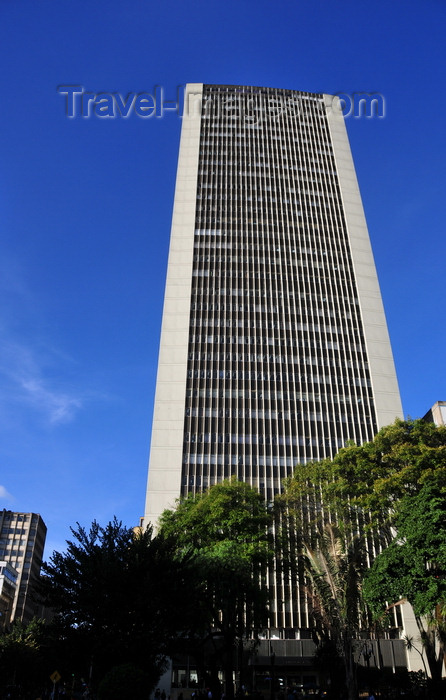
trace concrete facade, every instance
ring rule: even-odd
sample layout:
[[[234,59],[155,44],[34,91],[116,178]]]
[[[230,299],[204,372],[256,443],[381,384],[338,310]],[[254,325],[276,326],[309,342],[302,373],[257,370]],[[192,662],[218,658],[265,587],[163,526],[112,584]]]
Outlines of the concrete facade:
[[[258,488],[268,502],[282,490],[283,479],[292,473],[296,464],[331,457],[350,439],[359,444],[371,440],[378,430],[403,415],[382,301],[365,218],[344,121],[335,98],[327,95],[254,87],[187,85],[179,156],[163,316],[144,522],[156,525],[159,515],[187,493],[198,493],[232,475]],[[270,640],[310,639],[311,620],[304,597],[272,570],[267,583],[275,595],[271,605]]]
[[[189,84],[186,89],[169,254],[153,422],[145,521],[155,524],[161,512],[190,490],[198,491],[234,473],[261,489],[268,499],[281,490],[281,482],[296,463],[332,455],[349,439],[361,442],[371,439],[378,429],[403,415],[382,301],[355,171],[342,114],[332,96],[271,89]],[[268,432],[278,448],[254,446]],[[292,448],[279,446],[291,434]],[[269,399],[263,391],[269,379]],[[235,326],[229,335],[220,330]]]
[[[195,220],[196,190],[200,136],[200,114],[194,111],[189,114],[187,109],[183,119],[179,153],[167,274],[165,292],[152,430],[150,458],[150,482],[147,490],[145,514],[145,522],[155,524],[164,509],[173,507],[181,492],[181,473],[184,420],[184,405],[187,371],[187,352],[189,337],[189,317]],[[201,96],[202,84],[188,84],[186,88],[185,105],[196,95]]]
[[[4,509],[0,513],[0,558],[12,566],[17,573],[16,588],[10,617],[11,621],[21,621],[27,624],[39,612],[32,598],[33,581],[39,578],[46,536],[46,526],[39,514],[14,512]]]
[[[424,417],[424,421],[432,422],[439,426],[446,426],[446,401],[437,401],[429,410]]]

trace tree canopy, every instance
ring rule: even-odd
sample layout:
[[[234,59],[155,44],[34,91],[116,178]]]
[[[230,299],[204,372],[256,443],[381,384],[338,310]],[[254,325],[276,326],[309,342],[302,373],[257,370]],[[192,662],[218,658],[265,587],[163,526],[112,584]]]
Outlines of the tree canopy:
[[[315,463],[298,466],[293,476],[288,481],[288,494],[305,491],[306,485],[319,484],[322,502],[326,502],[341,513],[352,507],[357,511],[367,511],[380,526],[386,521],[392,520],[401,498],[406,495],[409,488],[412,494],[419,491],[427,476],[436,474],[441,481],[446,465],[446,429],[421,420],[396,420],[393,424],[382,428],[371,442],[359,446],[351,444],[340,450],[334,458]]]
[[[174,639],[183,632],[192,614],[188,607],[189,593],[188,560],[175,557],[172,548],[165,538],[154,537],[150,528],[143,532],[124,527],[115,519],[103,528],[95,520],[88,530],[78,524],[77,529],[72,529],[73,540],[67,542],[67,552],[54,552],[49,562],[43,565],[44,577],[41,591],[47,605],[51,606],[57,613],[55,624],[59,631],[61,643],[65,644],[71,656],[83,665],[85,678],[91,667],[97,682],[107,670],[117,664],[133,663],[149,671],[152,684],[156,683]]]
[[[364,580],[364,591],[366,599],[376,617],[383,616],[389,604],[396,604],[405,600],[411,602],[416,618],[422,643],[428,660],[432,678],[439,681],[446,649],[446,494],[445,473],[437,468],[424,474],[418,489],[408,489],[395,508],[396,512],[393,523],[395,536],[392,542],[377,556]]]
[[[44,684],[48,671],[45,662],[45,648],[47,641],[45,626],[42,620],[33,620],[28,625],[24,625],[20,622],[15,622],[8,631],[0,635],[0,690],[2,698],[7,696],[7,685],[29,693]]]
[[[425,476],[418,492],[408,493],[402,497],[398,505],[394,523],[396,536],[392,542],[376,559],[366,580],[369,603],[380,608],[384,600],[395,601],[402,597],[407,598],[412,604],[415,614],[419,616],[428,616],[441,601],[446,601],[446,487],[439,472]]]
[[[412,604],[433,678],[439,678],[446,641],[446,430],[421,421],[399,421],[381,430],[372,442],[359,446],[350,444],[329,461],[298,465],[274,511],[253,487],[233,479],[225,481],[200,494],[187,496],[161,516],[158,533],[125,528],[115,519],[103,528],[95,520],[88,530],[78,524],[65,552],[55,552],[43,567],[44,577],[41,590],[45,603],[57,612],[45,644],[51,646],[52,659],[65,677],[76,667],[88,678],[91,667],[96,683],[115,666],[125,664],[117,676],[124,677],[130,663],[148,673],[141,682],[155,684],[168,654],[181,647],[178,640],[187,640],[187,650],[213,647],[212,669],[225,668],[227,699],[233,694],[234,650],[240,650],[239,671],[244,642],[268,624],[268,583],[280,568],[280,576],[298,578],[301,593],[305,593],[317,629],[343,655],[350,694],[354,695],[353,638],[362,635],[372,612],[377,620],[385,619],[386,611],[406,600]],[[39,660],[43,642],[34,645],[36,628],[30,637],[17,630],[1,643],[0,661],[4,666],[16,654]]]
[[[444,645],[444,610],[446,595],[446,429],[421,420],[398,421],[380,430],[372,442],[359,446],[352,444],[341,450],[333,459],[307,465],[299,465],[294,474],[288,481],[284,501],[293,520],[298,542],[309,542],[321,553],[322,541],[318,533],[330,522],[335,524],[347,550],[357,533],[361,534],[368,559],[374,562],[364,581],[365,566],[358,581],[364,600],[377,618],[382,618],[386,608],[406,599],[413,605],[433,677],[438,676]],[[435,654],[435,635],[441,644]]]
[[[312,619],[313,637],[318,644],[318,656],[324,658],[324,649],[330,649],[331,658],[335,654],[339,662],[338,666],[331,666],[333,693],[338,685],[344,686],[349,698],[357,699],[357,683],[354,657],[355,641],[368,624],[367,613],[362,594],[362,580],[366,565],[366,540],[364,528],[358,526],[342,485],[339,492],[332,488],[334,465],[328,459],[323,462],[298,467],[293,477],[287,480],[285,492],[277,501],[282,515],[282,541],[284,565],[289,568],[289,576],[297,579],[301,593],[305,594]],[[338,667],[344,668],[343,678]],[[338,692],[345,692],[338,687]]]

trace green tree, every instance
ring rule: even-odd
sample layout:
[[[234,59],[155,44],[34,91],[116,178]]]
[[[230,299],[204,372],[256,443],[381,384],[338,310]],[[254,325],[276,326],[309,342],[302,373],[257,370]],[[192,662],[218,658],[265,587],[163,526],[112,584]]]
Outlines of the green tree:
[[[348,496],[348,502],[355,510],[370,513],[374,522],[381,530],[386,522],[392,527],[401,500],[409,492],[415,494],[420,490],[427,475],[437,473],[440,479],[446,465],[446,428],[439,428],[422,420],[396,420],[394,424],[382,428],[372,442],[359,446],[351,445],[341,450],[332,461],[332,479],[330,484],[325,479],[323,490],[326,496],[340,500]]]
[[[273,553],[270,531],[272,517],[261,495],[248,485],[232,479],[212,487],[203,494],[189,496],[179,501],[175,510],[165,511],[160,518],[161,534],[175,541],[178,553],[192,555],[196,580],[197,604],[197,621],[208,640],[222,639],[226,682],[226,697],[231,698],[233,694],[234,653],[237,647],[241,648],[244,639],[249,639],[267,623],[268,590],[262,583],[266,565],[272,560]]]
[[[94,521],[88,531],[80,525],[72,531],[74,540],[67,542],[67,552],[54,552],[49,562],[43,565],[44,577],[41,593],[46,603],[58,613],[54,623],[58,631],[61,649],[78,664],[78,669],[66,668],[68,674],[77,671],[87,679],[92,672],[97,683],[105,672],[118,664],[133,663],[147,671],[152,685],[157,682],[174,640],[181,632],[180,625],[187,624],[189,596],[187,562],[174,556],[170,543],[163,537],[153,537],[151,528],[143,532],[123,527],[116,519],[103,528]]]
[[[289,551],[305,552],[305,541],[321,549],[319,533],[328,521],[335,523],[346,554],[356,533],[360,533],[369,559],[381,551],[366,582],[361,582],[365,569],[360,570],[357,585],[378,616],[383,612],[385,601],[393,605],[405,597],[413,604],[420,626],[427,620],[427,628],[421,627],[422,640],[431,656],[431,675],[438,675],[439,655],[433,656],[435,634],[440,641],[444,635],[444,536],[444,493],[446,477],[446,430],[420,420],[396,421],[380,431],[372,442],[359,446],[352,444],[343,449],[331,460],[298,466],[293,477],[288,480],[285,500],[287,517],[291,520],[287,542]]]
[[[357,696],[356,664],[354,660],[355,642],[368,624],[368,616],[362,593],[362,579],[366,564],[366,539],[358,524],[353,510],[343,500],[343,496],[330,491],[330,496],[323,496],[325,484],[321,480],[321,472],[326,480],[331,478],[330,463],[308,465],[308,470],[301,466],[297,468],[294,476],[287,480],[285,494],[277,500],[282,513],[284,561],[285,568],[288,561],[289,576],[298,579],[300,589],[305,593],[313,621],[313,636],[318,642],[318,657],[323,658],[325,648],[334,649],[341,665],[344,669],[344,683],[350,699],[355,700]],[[339,664],[338,668],[332,667],[331,687],[339,685]]]
[[[33,620],[27,626],[18,621],[12,625],[9,631],[0,636],[0,674],[2,690],[9,686],[20,687],[24,693],[34,691],[45,681],[48,668],[45,664],[46,631],[43,620]]]
[[[313,613],[323,632],[335,643],[344,664],[346,685],[350,700],[356,700],[357,692],[356,671],[354,657],[354,640],[358,638],[360,630],[367,627],[367,615],[362,596],[362,577],[365,565],[364,541],[360,536],[353,536],[347,541],[338,528],[327,522],[316,535],[316,546],[310,544],[306,537],[302,541],[305,570],[310,581],[309,594]]]
[[[99,700],[146,700],[148,696],[148,690],[150,687],[150,680],[142,670],[132,664],[125,664],[113,668],[105,675],[100,684],[98,690],[98,694]]]
[[[395,539],[377,557],[365,578],[364,589],[367,600],[377,616],[382,615],[389,603],[394,604],[403,599],[408,600],[413,607],[423,647],[427,658],[432,679],[439,683],[446,650],[446,626],[445,622],[446,602],[446,470],[428,469],[418,481],[416,487],[408,488],[395,507],[394,527]]]
[[[382,531],[386,523],[392,525],[398,503],[407,493],[408,487],[413,494],[419,490],[427,474],[438,472],[441,476],[446,466],[446,429],[421,420],[396,420],[394,423],[381,429],[372,441],[359,446],[351,444],[340,450],[334,458],[304,465],[298,465],[294,474],[288,481],[288,494],[311,494],[314,486],[318,488],[317,499],[341,515],[366,518],[370,525],[376,525]]]

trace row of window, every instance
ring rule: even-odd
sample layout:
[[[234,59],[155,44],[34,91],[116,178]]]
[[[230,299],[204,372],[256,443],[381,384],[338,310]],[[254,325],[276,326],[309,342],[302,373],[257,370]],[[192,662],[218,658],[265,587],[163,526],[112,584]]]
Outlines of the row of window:
[[[287,226],[292,227],[299,223],[299,219],[308,218],[308,214],[311,213],[310,219],[318,214],[318,210],[331,213],[330,209],[326,204],[318,202],[311,202],[307,204],[315,211],[300,209],[293,209],[289,208],[285,210],[281,207],[273,207],[262,210],[246,207],[240,208],[240,211],[230,211],[226,213],[216,209],[216,211],[207,209],[205,212],[197,213],[195,219],[197,228],[203,228],[203,224],[208,226],[218,224],[230,224],[225,229],[238,224],[248,227],[267,226],[271,230],[277,230],[286,223]],[[333,215],[335,221],[338,226],[342,222]],[[222,235],[227,235],[227,232],[223,232]]]
[[[281,422],[284,421],[293,421],[311,422],[315,420],[323,420],[320,413],[294,410],[288,410],[288,407],[283,406],[280,408],[255,408],[251,407],[247,408],[233,408],[231,407],[221,408],[205,406],[197,406],[191,407],[187,406],[185,410],[185,417],[212,418],[240,419],[253,421],[272,420]],[[347,400],[342,403],[350,403],[350,397],[346,397]],[[365,409],[365,416],[368,417],[367,409]]]
[[[238,139],[248,140],[251,146],[254,140],[253,135],[245,130],[258,130],[262,129],[262,133],[268,132],[269,137],[269,141],[275,142],[274,147],[278,150],[280,149],[289,151],[289,144],[283,144],[283,134],[270,126],[261,126],[257,124],[248,123],[244,124],[245,131],[233,132],[239,126],[237,122],[227,119],[221,120],[218,125],[214,127],[210,125],[207,130],[207,140],[202,140],[200,146],[215,146],[216,141],[220,146],[221,142],[220,137],[233,140]],[[290,139],[296,147],[303,143],[310,143],[303,135],[298,138]],[[332,148],[330,143],[323,144],[327,150],[325,151],[318,149],[318,153],[328,156],[332,156]],[[313,124],[303,114],[298,125],[302,127],[308,127]],[[215,119],[217,115],[205,114],[205,119],[208,120],[212,117]],[[211,149],[202,149],[199,152],[208,153]]]
[[[231,250],[234,254],[236,259],[245,263],[250,262],[254,262],[258,258],[244,256],[243,251],[263,251],[267,250],[270,254],[275,252],[280,253],[284,253],[293,257],[297,255],[304,256],[323,256],[332,255],[337,252],[344,254],[344,247],[326,248],[327,242],[324,240],[324,247],[312,247],[308,248],[302,245],[302,240],[297,241],[279,240],[275,237],[274,238],[252,242],[245,242],[238,239],[232,242],[225,240],[214,240],[211,246],[208,241],[194,241],[194,248],[199,250],[203,253],[212,253],[217,252],[221,249]],[[195,236],[201,235],[195,230]],[[314,245],[314,240],[308,242]],[[322,261],[322,257],[318,258]]]
[[[212,398],[236,400],[241,399],[248,401],[258,401],[265,400],[269,401],[280,400],[291,400],[294,404],[297,402],[330,402],[342,404],[349,404],[355,402],[360,403],[362,399],[358,398],[352,401],[352,397],[345,395],[309,393],[280,391],[226,388],[225,389],[209,388],[196,389],[186,388],[186,398],[195,398],[212,399]],[[301,418],[301,414],[296,414],[296,418]]]
[[[331,386],[334,379],[330,376],[313,376],[306,373],[302,374],[288,373],[251,369],[251,370],[207,369],[189,369],[187,375],[189,379],[208,379],[235,380],[246,381],[250,380],[255,381],[286,381],[303,382],[307,384],[325,384]],[[342,377],[336,376],[335,381],[335,388],[341,385],[369,387],[372,386],[370,380],[360,377],[346,376]]]
[[[278,270],[275,272],[263,272],[245,271],[235,268],[223,270],[202,270],[194,269],[192,273],[192,278],[213,278],[217,280],[232,279],[236,280],[247,279],[257,281],[261,284],[265,281],[278,283],[278,286],[283,284],[283,281],[291,278],[295,283],[299,282],[307,288],[311,286],[326,287],[336,282],[340,294],[346,294],[348,290],[341,274],[334,280],[332,275],[316,274],[318,275],[308,274],[304,275],[297,271],[290,276],[286,272],[282,273]]]
[[[218,433],[193,433],[185,432],[183,440],[187,443],[217,443],[245,445],[283,445],[308,446],[316,446],[320,444],[327,445],[327,439],[330,445],[332,438],[314,438],[302,436],[266,434]],[[347,416],[340,416],[341,422],[347,422]]]
[[[269,255],[281,252],[294,257],[296,255],[317,256],[321,262],[326,256],[341,257],[347,260],[349,256],[346,251],[346,245],[342,238],[342,232],[340,232],[341,238],[334,238],[335,232],[331,229],[325,235],[329,235],[331,239],[322,238],[325,232],[313,229],[311,235],[305,235],[299,226],[298,231],[288,229],[279,236],[271,236],[268,229],[264,231],[262,238],[252,238],[246,239],[243,231],[232,233],[232,237],[221,237],[221,229],[218,234],[213,230],[196,229],[194,233],[196,240],[194,240],[194,248],[206,253],[217,252],[222,249],[229,250],[235,254],[237,258],[245,262],[255,261],[254,259],[245,257],[245,251],[254,252],[263,252],[267,251]],[[217,236],[210,241],[208,236]]]
[[[2,535],[8,534],[12,534],[16,536],[25,535],[29,535],[31,537],[35,536],[36,532],[35,528],[28,529],[23,527],[22,523],[18,523],[15,527],[13,522],[10,527],[4,527],[0,530]]]
[[[183,456],[183,464],[191,466],[200,465],[238,465],[268,467],[295,467],[297,458],[292,456],[264,455],[260,455],[217,454],[213,453],[197,454],[186,452]],[[329,437],[325,439],[324,446],[338,449],[344,446],[345,442],[342,438]],[[301,444],[306,447],[315,446],[319,445],[318,440],[309,438]]]
[[[295,332],[309,331],[318,333],[339,334],[341,341],[347,334],[347,328],[341,329],[336,326],[331,326],[327,324],[321,325],[313,323],[287,322],[278,319],[270,321],[258,317],[250,320],[246,318],[241,319],[215,315],[210,317],[204,316],[192,316],[190,320],[190,327],[204,328],[208,327],[213,328],[236,328],[272,330],[291,330]]]
[[[217,471],[218,471],[217,475],[211,474],[209,476],[195,475],[183,476],[182,481],[183,486],[182,491],[183,496],[196,487],[196,490],[207,489],[210,484],[212,485],[219,482],[224,478],[229,477],[229,469],[222,469],[218,468]],[[273,496],[279,493],[279,488],[270,488],[268,491],[268,500],[272,500]],[[260,481],[258,485],[259,492],[263,493],[265,489],[265,485],[264,481]]]
[[[313,259],[282,258],[259,258],[246,261],[236,256],[216,256],[216,259],[211,259],[211,256],[194,256],[195,270],[199,276],[214,276],[243,277],[253,276],[253,272],[262,272],[274,268],[276,272],[291,273],[285,268],[295,268],[291,274],[302,274],[298,268],[303,268],[313,271],[320,271],[320,277],[328,279],[330,273],[336,272],[331,277],[344,277],[343,272],[347,268],[336,260],[319,262]]]
[[[314,158],[309,153],[303,158],[301,154],[295,154],[292,158],[293,164],[282,158],[282,153],[273,150],[269,152],[270,157],[276,156],[277,160],[270,163],[268,170],[256,171],[256,165],[249,165],[245,158],[243,166],[252,168],[247,170],[236,170],[241,164],[227,169],[213,165],[214,171],[204,167],[204,162],[200,160],[198,173],[203,179],[207,178],[208,183],[223,171],[228,173],[234,181],[244,176],[256,181],[259,190],[264,190],[273,184],[277,174],[271,171],[275,169],[282,168],[282,179],[291,180],[294,186],[294,176],[298,175],[301,183],[317,180],[325,185],[327,175],[328,179],[327,191],[336,189],[337,181],[337,174],[333,164],[322,158]],[[241,145],[240,143],[231,143],[231,156],[234,157],[234,149]],[[290,187],[287,191],[296,191],[296,187]],[[203,180],[198,185],[203,188]],[[238,153],[244,153],[241,148]],[[248,157],[248,152],[244,151]]]
[[[284,337],[249,336],[201,335],[195,335],[191,334],[190,339],[191,344],[214,344],[249,345],[261,345],[318,349],[330,351],[340,349],[339,343],[326,340],[305,340],[296,338]],[[361,353],[365,350],[359,343],[350,343],[349,350]]]
[[[223,149],[227,144],[240,146],[243,152],[262,153],[262,146],[270,153],[308,151],[322,155],[329,161],[333,158],[331,146],[322,129],[318,131],[318,136],[322,134],[322,139],[314,137],[313,127],[316,122],[303,118],[291,125],[288,121],[287,126],[294,126],[294,134],[292,129],[288,129],[286,134],[272,126],[276,121],[273,114],[273,119],[264,119],[265,114],[259,115],[258,124],[253,124],[252,120],[244,120],[243,129],[235,132],[238,123],[236,115],[225,114],[221,115],[215,114],[204,114],[202,124],[205,135],[200,144],[201,150],[206,146],[211,147],[204,150],[207,154],[216,144]]]
[[[245,163],[245,170],[236,169],[236,167],[229,168],[225,168],[224,172],[235,180],[241,177],[257,178],[260,179],[263,175],[262,170],[265,168],[268,172],[263,174],[272,179],[273,175],[270,170],[280,170],[281,172],[275,175],[283,177],[283,174],[303,172],[308,172],[333,176],[336,171],[323,168],[323,163],[318,159],[311,158],[307,160],[307,164],[304,168],[299,160],[293,163],[284,160],[266,165],[254,163],[253,164]],[[216,178],[223,168],[219,169],[214,167],[213,171],[203,167],[207,164],[200,162],[198,173],[201,176],[205,176],[208,178],[207,182],[210,183],[212,177]],[[199,186],[204,187],[201,181]],[[224,163],[227,165],[228,161]],[[264,188],[258,187],[262,190]]]
[[[293,289],[287,289],[285,293],[282,289],[268,288],[224,287],[214,287],[211,289],[204,289],[201,287],[193,287],[191,294],[192,298],[196,296],[205,296],[208,298],[215,296],[230,296],[254,298],[259,298],[278,299],[282,305],[288,301],[300,301],[309,308],[313,309],[312,305],[314,302],[327,304],[329,308],[335,307],[336,303],[348,307],[359,306],[359,300],[355,297],[345,296],[337,296],[336,299],[329,299],[326,293],[305,292],[299,293],[293,291]]]
[[[332,158],[332,150],[328,140],[324,139],[325,144],[313,138],[312,128],[315,124],[314,120],[307,119],[305,114],[300,115],[300,119],[294,121],[295,133],[289,130],[285,137],[282,131],[275,128],[277,114],[273,115],[267,115],[257,110],[256,116],[252,113],[245,119],[241,119],[241,114],[232,114],[225,109],[223,114],[214,110],[209,113],[205,110],[202,116],[205,135],[199,146],[215,146],[216,142],[220,147],[224,147],[227,143],[247,146],[256,153],[262,153],[262,145],[267,147],[268,152],[274,151],[279,152],[283,150],[307,150],[307,146],[321,154],[328,158]],[[273,117],[265,120],[265,116]],[[239,126],[239,131],[234,130]],[[328,149],[323,152],[322,148]],[[209,152],[210,148],[205,151]]]
[[[322,356],[316,357],[311,357],[299,355],[264,354],[260,353],[241,353],[211,352],[196,350],[188,353],[189,360],[196,360],[197,362],[218,363],[223,361],[230,362],[245,362],[294,364],[304,366],[341,368],[348,369],[355,369],[361,373],[365,370],[368,370],[368,364],[366,361],[359,363],[347,358],[327,357]],[[309,376],[306,372],[305,376]]]
[[[9,559],[12,557],[20,557],[23,561],[24,551],[17,549],[11,549],[0,549],[0,558],[6,557]],[[32,552],[25,552],[25,561],[29,562],[32,558]]]
[[[210,253],[210,249],[205,249],[205,255],[195,255],[193,259],[194,263],[232,264],[245,265],[253,265],[257,266],[262,265],[275,265],[282,266],[285,264],[289,266],[300,267],[310,267],[323,270],[342,269],[342,264],[336,261],[331,264],[326,260],[301,257],[297,257],[295,250],[283,250],[283,254],[277,258],[271,255],[266,258],[257,256],[248,257],[239,255],[237,251],[232,255],[219,254],[215,255]]]
[[[237,168],[247,167],[254,168],[279,168],[278,162],[270,157],[275,155],[281,160],[282,164],[287,164],[288,160],[293,160],[296,165],[300,165],[302,161],[293,154],[291,156],[285,146],[281,152],[264,154],[248,152],[239,154],[235,150],[228,158],[221,148],[217,150],[210,149],[206,150],[200,149],[200,165],[212,166],[224,166],[224,168],[231,168],[232,172]],[[317,187],[310,190],[301,188],[291,188],[287,190],[290,193],[297,194],[311,195],[318,192]],[[309,161],[317,164],[321,163],[319,158],[313,158]],[[330,155],[318,150],[316,154],[323,155]],[[251,159],[254,155],[256,160]],[[325,191],[321,192],[321,194],[325,194]],[[242,174],[239,170],[238,174]]]
[[[262,314],[263,317],[270,317],[275,318],[279,313],[284,314],[293,321],[311,316],[324,318],[328,321],[330,318],[344,321],[353,319],[350,312],[342,311],[342,316],[326,308],[313,308],[310,310],[297,308],[296,310],[272,305],[231,303],[226,304],[222,304],[210,302],[191,302],[191,311],[212,311],[220,311],[229,313],[256,314]],[[325,324],[323,328],[328,328]]]
[[[15,537],[7,537],[9,538],[1,537],[0,540],[0,545],[7,545],[12,543],[16,546],[23,546],[27,544],[28,542],[28,546],[32,547],[33,545],[33,541],[29,541],[28,538],[20,538],[21,537],[16,535]]]
[[[280,181],[267,180],[264,175],[261,181],[255,181],[259,186],[249,190],[237,180],[230,180],[225,188],[216,192],[218,185],[215,179],[207,181],[203,180],[198,184],[197,195],[197,200],[211,198],[214,202],[227,201],[235,202],[260,201],[258,197],[267,197],[268,193],[273,193],[278,196],[280,201],[285,198],[291,197],[290,202],[295,200],[294,195],[303,193],[309,196],[327,194],[332,197],[334,193],[339,193],[337,178],[328,180],[320,177],[315,177],[315,173],[302,172],[299,178],[299,185],[287,178]],[[305,190],[300,189],[305,186],[310,188]],[[332,176],[337,174],[331,172]]]
[[[269,201],[274,195],[280,203],[289,195],[302,194],[299,199],[291,197],[290,201],[308,201],[308,197],[318,197],[323,193],[326,197],[339,198],[340,194],[336,173],[331,170],[325,170],[320,167],[316,168],[312,166],[303,167],[284,168],[282,173],[266,172],[259,173],[255,171],[238,174],[230,170],[226,172],[223,168],[217,172],[213,171],[209,172],[203,168],[198,171],[199,179],[197,185],[197,201],[210,198],[214,201],[236,201],[247,202],[247,196],[251,196],[251,201],[256,201],[259,196],[264,197],[264,201]],[[303,194],[301,190],[302,185],[310,185],[310,194]],[[323,190],[312,188],[316,184],[322,186]],[[249,177],[249,189],[246,185]]]

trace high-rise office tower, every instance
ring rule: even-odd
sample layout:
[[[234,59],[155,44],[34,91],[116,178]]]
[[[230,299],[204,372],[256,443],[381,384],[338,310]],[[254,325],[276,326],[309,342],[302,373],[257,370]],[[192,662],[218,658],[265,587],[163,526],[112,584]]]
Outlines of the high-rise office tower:
[[[381,426],[391,423],[402,412],[392,355],[372,253],[342,112],[332,96],[266,88],[190,84],[186,90],[169,257],[154,412],[145,521],[155,523],[160,513],[181,495],[202,490],[232,475],[253,485],[270,501],[297,464],[334,455],[349,439],[359,443],[370,440]],[[273,610],[272,627],[308,627],[304,611],[292,606]]]

